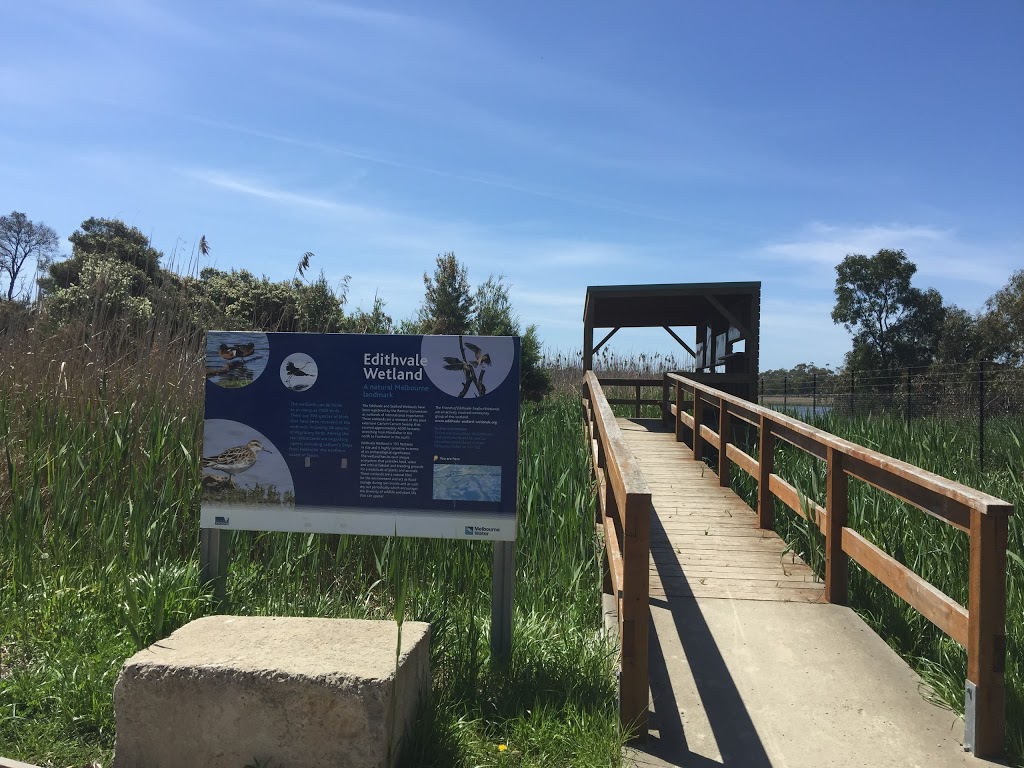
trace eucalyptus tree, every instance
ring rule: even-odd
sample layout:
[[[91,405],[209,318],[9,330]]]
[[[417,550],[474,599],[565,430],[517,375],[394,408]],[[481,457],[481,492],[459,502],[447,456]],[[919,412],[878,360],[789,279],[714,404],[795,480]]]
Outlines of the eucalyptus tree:
[[[44,270],[57,254],[59,240],[55,231],[42,222],[36,223],[31,220],[22,212],[12,211],[10,215],[0,216],[0,290],[9,302],[23,295],[27,281],[24,273],[27,266],[33,263]]]
[[[941,295],[935,289],[921,290],[910,284],[917,269],[902,250],[882,249],[873,256],[848,254],[836,268],[837,275],[835,286],[836,303],[832,313],[833,322],[844,326],[853,336],[853,347],[846,359],[848,369],[893,372],[901,368],[931,364],[937,351],[945,314]]]

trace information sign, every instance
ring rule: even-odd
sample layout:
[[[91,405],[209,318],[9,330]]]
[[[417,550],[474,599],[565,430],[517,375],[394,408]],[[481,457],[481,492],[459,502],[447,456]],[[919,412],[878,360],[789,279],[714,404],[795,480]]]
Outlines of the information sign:
[[[203,528],[391,535],[512,541],[516,536],[520,342],[518,337],[440,336],[213,332],[207,333],[201,524]]]

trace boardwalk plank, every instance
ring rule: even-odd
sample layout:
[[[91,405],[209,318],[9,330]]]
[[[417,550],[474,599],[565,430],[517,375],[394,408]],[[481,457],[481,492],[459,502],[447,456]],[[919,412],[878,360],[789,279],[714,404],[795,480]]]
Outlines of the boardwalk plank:
[[[824,588],[804,562],[789,550],[774,532],[757,528],[757,515],[731,489],[720,487],[716,472],[701,462],[695,462],[686,446],[675,442],[673,433],[648,430],[647,425],[620,418],[619,424],[627,444],[638,462],[652,493],[652,513],[650,581],[652,597],[700,597],[729,599],[819,602]]]

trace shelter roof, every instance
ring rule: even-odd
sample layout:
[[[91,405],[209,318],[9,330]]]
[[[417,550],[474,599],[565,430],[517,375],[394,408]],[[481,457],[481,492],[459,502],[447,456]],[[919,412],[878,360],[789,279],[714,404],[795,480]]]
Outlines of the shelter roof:
[[[752,298],[759,304],[761,282],[724,282],[672,284],[601,286],[587,286],[583,323],[595,328],[621,327],[697,326],[720,313],[715,302],[731,310],[750,305]]]

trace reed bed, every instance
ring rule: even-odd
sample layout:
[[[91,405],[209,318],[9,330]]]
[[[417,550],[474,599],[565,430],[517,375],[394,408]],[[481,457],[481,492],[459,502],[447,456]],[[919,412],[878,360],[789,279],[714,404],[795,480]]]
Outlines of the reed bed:
[[[0,325],[0,430],[3,448],[0,487],[0,754],[43,765],[86,766],[95,760],[108,765],[114,741],[112,689],[125,657],[195,618],[218,611],[209,586],[200,583],[198,563],[199,462],[203,385],[202,337],[160,321],[139,328],[91,321],[55,329],[37,314],[22,314]],[[237,614],[352,617],[419,620],[432,623],[433,692],[404,757],[408,765],[464,766],[619,765],[623,735],[618,725],[614,675],[615,646],[600,630],[600,557],[592,522],[592,487],[576,398],[558,397],[524,407],[521,423],[520,511],[512,658],[507,665],[493,664],[489,654],[491,546],[484,542],[243,532],[231,536],[226,610]]]

